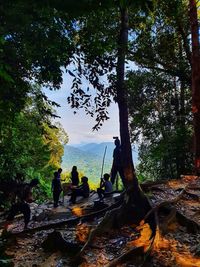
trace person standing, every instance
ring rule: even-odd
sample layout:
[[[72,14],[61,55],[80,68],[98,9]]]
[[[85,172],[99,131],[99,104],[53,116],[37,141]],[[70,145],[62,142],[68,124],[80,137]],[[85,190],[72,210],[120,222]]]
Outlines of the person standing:
[[[58,207],[58,203],[61,191],[62,191],[62,188],[59,174],[58,172],[54,172],[54,177],[52,181],[52,188],[53,196],[54,204],[54,208],[57,208]]]
[[[7,217],[6,222],[3,229],[7,231],[8,228],[10,223],[12,222],[14,218],[18,213],[22,213],[24,216],[24,229],[27,229],[28,224],[30,220],[31,211],[30,208],[29,203],[33,202],[33,197],[32,192],[33,188],[37,186],[39,184],[39,180],[37,179],[32,179],[28,185],[28,183],[20,185],[20,189],[17,193],[17,201],[16,203],[12,205]]]
[[[79,184],[79,174],[77,170],[77,166],[73,166],[71,174],[71,179],[73,187],[74,186],[78,186]]]
[[[57,174],[57,178],[61,180],[61,178],[62,168],[59,168]]]
[[[115,144],[115,148],[113,152],[113,162],[111,172],[111,183],[114,184],[115,182],[116,176],[118,172],[122,180],[123,184],[125,184],[125,179],[123,170],[122,161],[122,156],[120,140],[116,136],[114,143]]]

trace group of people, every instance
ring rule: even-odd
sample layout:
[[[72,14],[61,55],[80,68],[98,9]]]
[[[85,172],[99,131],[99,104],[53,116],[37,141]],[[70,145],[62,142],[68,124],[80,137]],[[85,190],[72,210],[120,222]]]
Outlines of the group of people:
[[[112,193],[113,189],[113,185],[115,182],[116,176],[118,172],[122,180],[123,184],[125,184],[125,182],[122,165],[120,140],[116,137],[115,140],[115,148],[113,152],[113,162],[111,172],[111,182],[110,179],[110,175],[106,173],[101,179],[100,186],[97,190],[98,195],[101,200],[106,194]],[[89,189],[88,179],[85,175],[81,179],[81,183],[79,186],[79,174],[77,170],[77,166],[73,166],[71,173],[71,183],[68,185],[68,189],[72,190],[71,191],[71,195],[70,202],[74,203],[75,205],[77,196],[81,196],[85,198],[89,197],[90,187]],[[62,187],[60,179],[60,175],[63,169],[59,169],[58,172],[54,172],[54,177],[52,183],[52,188],[54,203],[54,208],[58,207],[58,203],[60,194],[62,190]]]
[[[81,179],[81,184],[78,183],[80,183],[79,178],[79,174],[77,170],[77,166],[73,166],[71,173],[71,183],[67,184],[67,188],[66,189],[72,193],[70,193],[71,197],[69,201],[74,204],[76,203],[76,197],[81,196],[85,198],[89,197],[90,190],[89,186],[88,179],[85,175]],[[60,175],[62,171],[62,169],[60,169],[56,172],[54,172],[54,177],[52,181],[52,188],[54,204],[54,208],[58,207],[59,198],[62,191],[63,191],[63,187],[61,183]],[[100,186],[97,190],[98,195],[101,200],[107,193],[111,193],[113,190],[112,184],[109,179],[110,179],[110,175],[106,173],[105,173],[103,177],[104,178],[101,178]]]
[[[9,212],[5,225],[5,229],[6,231],[10,223],[14,218],[17,213],[23,213],[25,226],[23,227],[26,229],[30,219],[31,212],[29,203],[33,202],[32,189],[38,185],[39,181],[38,179],[34,179],[28,184],[24,184],[23,188],[18,196],[17,203],[13,204]],[[120,175],[124,185],[125,181],[121,161],[121,148],[119,139],[115,137],[115,148],[113,152],[113,163],[111,171],[111,176],[106,172],[101,179],[99,188],[97,188],[97,193],[101,201],[105,196],[113,191],[113,184],[115,183],[115,179],[118,171]],[[79,174],[76,166],[73,166],[71,173],[71,183],[68,184],[68,188],[71,196],[69,201],[74,204],[76,203],[76,198],[79,196],[86,198],[88,198],[90,193],[89,182],[88,184],[88,179],[85,175],[81,179],[81,185],[79,179]],[[57,208],[58,206],[60,195],[63,190],[63,187],[61,183],[61,176],[62,170],[60,167],[58,171],[54,172],[54,176],[52,182],[52,189],[54,205],[54,208]]]
[[[76,166],[73,166],[71,173],[71,183],[68,184],[68,190],[71,190],[71,194],[70,203],[71,201],[74,205],[76,202],[76,200],[77,196],[81,196],[85,198],[89,197],[90,187],[89,189],[88,178],[85,176],[84,175],[81,179],[81,183],[79,186],[80,181],[79,180],[79,174]],[[60,176],[62,169],[60,169],[56,172],[54,172],[54,177],[52,181],[52,190],[53,194],[54,206],[55,208],[58,207],[58,203],[60,195],[63,189],[62,186]]]

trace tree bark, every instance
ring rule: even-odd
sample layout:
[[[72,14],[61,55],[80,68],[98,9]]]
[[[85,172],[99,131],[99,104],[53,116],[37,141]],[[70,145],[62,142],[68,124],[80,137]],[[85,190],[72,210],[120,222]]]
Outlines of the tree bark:
[[[116,70],[117,74],[116,90],[117,94],[117,101],[119,109],[119,118],[120,132],[121,146],[123,158],[123,168],[127,187],[135,185],[138,186],[137,179],[135,175],[133,162],[132,157],[130,138],[129,129],[128,116],[127,93],[125,82],[125,58],[127,53],[128,47],[128,13],[127,8],[120,8],[121,18],[121,23],[119,36],[118,41],[118,52],[117,57],[118,57]]]
[[[142,191],[140,187],[135,173],[132,155],[130,138],[129,129],[128,112],[127,95],[127,90],[125,82],[125,65],[126,55],[128,51],[128,11],[127,7],[120,7],[121,22],[119,36],[118,40],[117,69],[116,68],[117,76],[116,88],[117,96],[117,101],[119,109],[120,136],[121,140],[121,144],[123,160],[123,169],[124,171],[126,192],[124,197],[124,201],[121,207],[116,215],[115,227],[120,227],[125,224],[130,223],[137,223],[144,218],[145,214],[152,208],[147,198]],[[153,214],[149,221],[153,233],[155,230],[155,219]]]
[[[194,162],[195,172],[196,174],[200,174],[200,56],[199,35],[199,27],[198,22],[197,9],[196,0],[190,0],[189,3],[189,14],[191,31],[192,45],[192,110],[193,114],[194,134]]]

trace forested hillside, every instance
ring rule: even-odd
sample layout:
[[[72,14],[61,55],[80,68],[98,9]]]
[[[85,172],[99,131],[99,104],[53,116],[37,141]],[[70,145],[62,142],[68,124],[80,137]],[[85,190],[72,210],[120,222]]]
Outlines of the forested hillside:
[[[101,155],[96,154],[91,152],[82,150],[81,148],[77,148],[67,145],[64,148],[64,154],[62,160],[62,166],[64,170],[65,171],[70,172],[73,166],[77,166],[78,170],[79,171],[88,177],[93,183],[97,183],[98,184],[100,180],[102,163],[103,159],[103,154]],[[104,169],[104,172],[106,172],[110,173],[111,168],[112,164],[112,159],[107,157],[106,157]]]
[[[106,148],[105,160],[104,164],[103,173],[110,173],[112,165],[114,144],[111,142],[105,142],[99,144],[95,143],[91,143],[74,147],[69,145],[64,145],[64,154],[62,158],[62,166],[65,172],[70,172],[73,165],[77,166],[79,171],[88,177],[94,183],[99,184],[99,180],[101,175],[102,166],[104,153]],[[137,166],[138,158],[137,160],[138,155],[136,150],[133,148],[133,157]]]

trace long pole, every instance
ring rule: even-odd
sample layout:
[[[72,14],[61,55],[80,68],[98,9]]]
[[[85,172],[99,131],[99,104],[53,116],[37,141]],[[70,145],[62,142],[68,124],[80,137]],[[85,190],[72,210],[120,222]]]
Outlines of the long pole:
[[[103,174],[104,164],[105,158],[107,147],[106,145],[103,157],[103,159],[101,171],[101,177],[99,178],[102,178]]]

